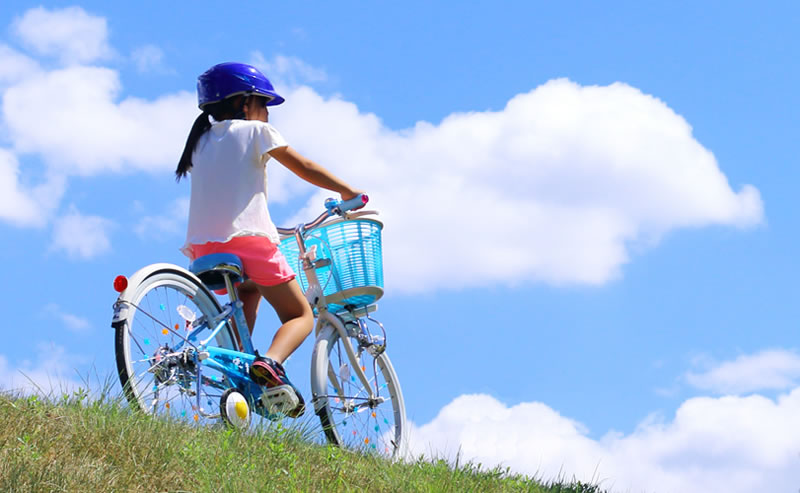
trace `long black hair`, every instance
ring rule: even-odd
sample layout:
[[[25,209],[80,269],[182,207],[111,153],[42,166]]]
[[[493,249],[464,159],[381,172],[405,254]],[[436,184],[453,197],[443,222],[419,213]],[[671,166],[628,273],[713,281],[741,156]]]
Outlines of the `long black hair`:
[[[211,122],[209,116],[218,121],[234,118],[244,118],[243,109],[245,98],[230,97],[221,101],[207,104],[203,109],[203,111],[196,119],[190,131],[176,170],[176,182],[187,175],[192,166],[192,155],[200,138],[211,126]]]

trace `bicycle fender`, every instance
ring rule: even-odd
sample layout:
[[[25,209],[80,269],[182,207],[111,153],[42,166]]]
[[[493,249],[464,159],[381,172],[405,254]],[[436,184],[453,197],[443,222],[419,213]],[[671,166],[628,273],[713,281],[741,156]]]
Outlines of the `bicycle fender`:
[[[320,319],[316,330],[317,336],[312,352],[312,364],[311,372],[312,384],[311,388],[312,394],[312,402],[315,414],[320,415],[325,413],[325,400],[318,398],[315,388],[314,381],[315,378],[321,378],[324,382],[327,378],[327,367],[319,366],[315,368],[313,364],[319,364],[323,359],[327,362],[327,358],[319,358],[318,353],[327,353],[328,348],[326,344],[321,344],[330,337],[330,333],[337,330],[329,323]]]
[[[125,301],[129,301],[140,283],[152,275],[162,271],[177,271],[181,274],[195,281],[200,286],[204,286],[200,279],[188,270],[175,264],[165,263],[154,263],[146,266],[140,269],[128,279],[128,287],[119,294],[117,301],[114,305],[114,314],[112,318],[111,326],[116,328],[127,319],[129,306]]]

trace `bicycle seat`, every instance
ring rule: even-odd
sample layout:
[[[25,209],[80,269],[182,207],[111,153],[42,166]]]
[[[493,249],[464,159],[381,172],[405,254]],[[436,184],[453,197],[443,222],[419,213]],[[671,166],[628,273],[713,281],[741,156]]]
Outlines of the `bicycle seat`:
[[[231,280],[234,284],[245,280],[242,263],[236,255],[227,253],[215,253],[199,257],[189,264],[189,270],[197,276],[209,289],[214,290],[226,288],[224,274],[228,274]]]

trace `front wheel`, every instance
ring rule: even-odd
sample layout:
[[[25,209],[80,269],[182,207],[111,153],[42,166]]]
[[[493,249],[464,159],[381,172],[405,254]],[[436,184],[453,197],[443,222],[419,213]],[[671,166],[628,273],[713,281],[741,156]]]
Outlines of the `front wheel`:
[[[330,325],[324,328],[315,345],[312,357],[312,388],[314,409],[320,420],[327,440],[334,445],[371,452],[390,457],[401,457],[404,445],[404,435],[406,423],[404,402],[398,378],[387,354],[383,351],[376,358],[368,348],[359,347],[357,339],[349,337],[344,342],[335,328]],[[352,368],[356,363],[366,375],[374,396],[370,399],[369,392]],[[352,344],[357,361],[350,361],[345,346],[346,342]]]
[[[159,270],[150,274],[135,286],[130,286],[117,303],[125,305],[126,316],[115,323],[115,354],[120,382],[130,405],[147,413],[168,415],[182,421],[204,424],[218,421],[220,397],[231,384],[224,375],[203,364],[195,348],[197,342],[208,338],[212,330],[202,322],[220,314],[219,304],[210,292],[189,275],[176,268]],[[215,341],[218,346],[233,349],[230,328],[227,323],[217,335]]]

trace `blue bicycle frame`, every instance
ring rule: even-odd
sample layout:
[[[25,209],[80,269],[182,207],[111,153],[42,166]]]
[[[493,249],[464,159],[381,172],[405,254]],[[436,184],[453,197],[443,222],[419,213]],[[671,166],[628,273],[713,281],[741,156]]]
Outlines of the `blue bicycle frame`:
[[[183,352],[186,343],[192,347],[197,371],[197,410],[201,409],[199,386],[203,384],[212,386],[221,390],[225,390],[232,387],[238,389],[252,404],[261,400],[262,406],[255,406],[255,411],[270,419],[276,415],[269,413],[269,406],[262,398],[267,393],[249,378],[249,368],[255,359],[254,349],[242,308],[243,304],[237,297],[234,283],[229,274],[223,271],[222,273],[230,300],[212,320],[206,320],[205,316],[192,322],[193,328],[185,337],[171,328],[165,327],[185,342],[176,346],[172,354]],[[329,199],[325,204],[326,211],[309,224],[301,224],[292,230],[300,246],[301,252],[305,251],[303,244],[302,234],[307,228],[312,229],[334,215],[352,209],[363,206],[368,199],[363,195],[349,201],[342,202]],[[241,351],[222,348],[214,345],[209,345],[226,325],[230,323],[235,320]],[[202,372],[204,365],[228,377],[228,382],[204,379]],[[195,342],[196,337],[210,327],[211,333],[203,340]],[[313,265],[305,267],[313,270]],[[280,229],[285,232],[290,230]]]

